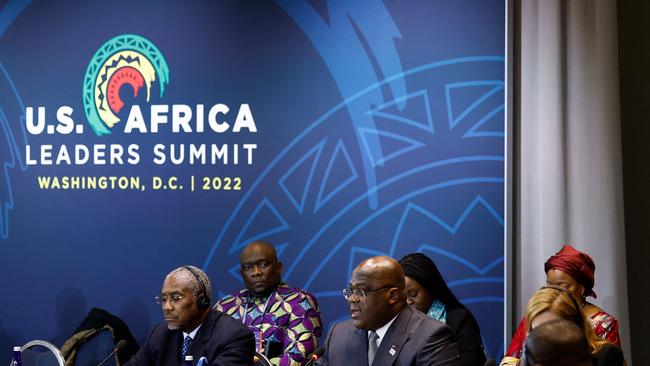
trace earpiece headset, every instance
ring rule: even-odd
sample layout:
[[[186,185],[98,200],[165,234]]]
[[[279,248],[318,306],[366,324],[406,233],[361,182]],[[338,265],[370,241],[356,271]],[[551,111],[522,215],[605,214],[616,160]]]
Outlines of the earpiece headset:
[[[207,292],[206,287],[203,281],[199,275],[189,266],[184,266],[184,268],[194,275],[200,285],[200,292],[197,296],[197,306],[201,309],[206,309],[210,307],[211,303],[211,299],[207,296]]]

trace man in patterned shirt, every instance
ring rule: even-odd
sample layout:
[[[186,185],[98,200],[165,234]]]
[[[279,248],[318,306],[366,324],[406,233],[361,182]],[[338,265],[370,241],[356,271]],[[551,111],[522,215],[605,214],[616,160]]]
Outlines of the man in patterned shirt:
[[[302,290],[290,287],[283,283],[281,279],[283,268],[282,263],[278,261],[276,251],[273,245],[262,241],[255,241],[247,246],[242,252],[240,258],[241,272],[246,288],[234,294],[224,297],[215,305],[214,309],[227,313],[251,328],[256,336],[259,352],[265,355],[274,365],[285,366],[305,365],[309,356],[317,348],[317,339],[322,333],[322,324],[317,302],[313,295]]]

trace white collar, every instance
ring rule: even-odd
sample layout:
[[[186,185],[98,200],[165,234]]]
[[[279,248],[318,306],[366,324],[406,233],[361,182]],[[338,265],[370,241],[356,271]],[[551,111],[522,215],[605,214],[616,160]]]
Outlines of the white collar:
[[[378,336],[377,345],[379,347],[387,331],[391,325],[395,320],[399,314],[395,316],[390,321],[380,328],[374,331],[376,332]]]
[[[199,324],[193,331],[189,333],[183,332],[184,339],[189,336],[193,341],[195,337],[202,324]]]

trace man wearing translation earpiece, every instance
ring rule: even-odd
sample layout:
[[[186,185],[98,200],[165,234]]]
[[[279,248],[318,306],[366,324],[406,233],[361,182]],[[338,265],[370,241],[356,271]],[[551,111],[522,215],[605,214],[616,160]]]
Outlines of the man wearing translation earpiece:
[[[195,360],[207,360],[207,365],[233,366],[252,365],[255,346],[253,334],[242,324],[229,316],[217,311],[211,311],[212,292],[210,282],[205,273],[197,267],[184,266],[176,269],[167,275],[164,281],[161,294],[156,297],[156,302],[161,305],[165,321],[155,326],[144,345],[138,352],[125,366],[145,366],[180,365],[186,355],[192,355]]]

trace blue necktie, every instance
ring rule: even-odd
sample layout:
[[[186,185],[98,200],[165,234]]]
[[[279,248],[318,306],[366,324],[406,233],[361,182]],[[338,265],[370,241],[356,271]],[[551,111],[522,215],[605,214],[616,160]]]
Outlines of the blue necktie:
[[[182,348],[181,361],[183,361],[188,353],[191,341],[192,341],[192,338],[190,336],[186,336],[184,339],[183,345]]]

